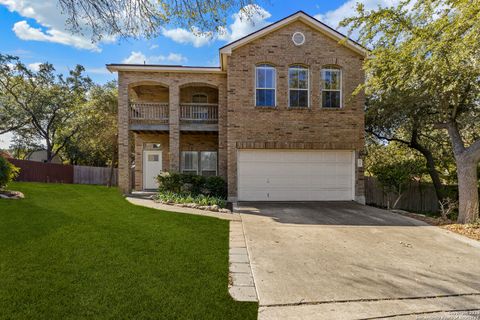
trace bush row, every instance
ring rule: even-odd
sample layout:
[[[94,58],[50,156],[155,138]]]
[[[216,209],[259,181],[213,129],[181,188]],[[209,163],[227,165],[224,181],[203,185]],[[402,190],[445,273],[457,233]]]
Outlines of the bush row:
[[[192,174],[178,173],[162,172],[157,178],[159,185],[159,193],[166,193],[168,192],[180,195],[190,195],[194,197],[201,195],[213,197],[221,199],[226,199],[227,195],[227,186],[225,181],[223,178],[216,176],[208,177]]]
[[[196,204],[202,206],[212,206],[216,205],[221,208],[226,208],[226,202],[224,199],[212,196],[205,195],[201,194],[199,195],[183,194],[167,191],[165,192],[159,192],[157,199],[158,200],[164,203],[190,204]]]

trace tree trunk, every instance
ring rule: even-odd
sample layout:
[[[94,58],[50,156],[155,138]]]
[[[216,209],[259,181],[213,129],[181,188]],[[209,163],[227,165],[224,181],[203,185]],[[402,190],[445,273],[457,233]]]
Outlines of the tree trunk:
[[[435,162],[432,154],[430,150],[422,146],[416,141],[412,142],[410,146],[414,149],[420,152],[425,158],[427,162],[427,170],[432,180],[438,201],[442,201],[444,197],[444,188],[441,182],[438,172],[435,167]]]
[[[402,198],[404,193],[403,192],[398,194],[396,199],[393,205],[392,209],[396,209],[396,207],[398,203],[401,199]]]
[[[457,173],[459,193],[459,215],[457,221],[459,223],[471,223],[478,219],[479,213],[479,207],[477,165],[480,158],[480,140],[476,141],[466,149],[459,130],[455,121],[454,120],[446,124],[454,153],[457,169]]]
[[[477,164],[469,159],[460,159],[463,157],[459,157],[457,161],[457,172],[459,196],[459,214],[457,222],[460,223],[471,223],[478,219],[479,213],[478,181],[477,176]]]
[[[46,149],[47,157],[46,161],[47,163],[51,163],[51,162],[53,158],[52,146],[48,140],[46,142]]]

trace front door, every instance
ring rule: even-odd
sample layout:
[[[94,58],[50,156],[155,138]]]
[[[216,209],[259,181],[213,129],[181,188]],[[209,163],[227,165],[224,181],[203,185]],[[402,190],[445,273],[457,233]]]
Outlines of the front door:
[[[157,177],[162,170],[162,154],[161,150],[145,150],[143,154],[143,159],[144,159],[143,163],[144,167],[143,174],[143,185],[144,189],[157,189],[158,187]]]

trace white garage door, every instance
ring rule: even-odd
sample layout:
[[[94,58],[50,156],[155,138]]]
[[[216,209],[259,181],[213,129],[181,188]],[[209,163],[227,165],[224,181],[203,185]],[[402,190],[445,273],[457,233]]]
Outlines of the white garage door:
[[[353,190],[354,174],[353,170],[354,156],[353,151],[338,151],[258,150],[239,150],[238,155],[238,201],[336,201],[353,200]]]

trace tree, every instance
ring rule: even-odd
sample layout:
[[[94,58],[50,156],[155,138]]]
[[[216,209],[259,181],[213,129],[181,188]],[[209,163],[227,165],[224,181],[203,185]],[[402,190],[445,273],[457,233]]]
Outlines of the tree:
[[[172,0],[160,0],[156,1],[146,0],[123,0],[109,1],[87,0],[58,0],[60,6],[67,18],[67,23],[74,32],[81,33],[87,31],[92,34],[92,40],[99,40],[104,36],[138,37],[142,36],[151,37],[158,36],[166,25],[177,25],[191,29],[197,33],[214,32],[222,32],[226,24],[226,19],[231,11],[240,9],[244,18],[249,19],[255,14],[261,13],[260,8],[251,0],[184,0],[180,1]]]
[[[395,142],[391,142],[387,145],[379,144],[370,141],[367,146],[367,154],[365,168],[366,174],[375,176],[383,187],[387,194],[392,193],[396,194],[396,199],[391,207],[388,201],[388,209],[393,208],[394,210],[403,196],[407,188],[408,184],[415,180],[421,180],[425,172],[425,161],[415,153],[413,153],[401,143]]]
[[[480,144],[478,120],[480,116],[480,18],[480,2],[465,0],[427,0],[423,1],[405,0],[397,6],[367,11],[362,4],[357,4],[357,16],[343,20],[341,26],[349,26],[351,31],[360,30],[359,42],[372,49],[370,57],[364,64],[367,76],[365,87],[368,94],[384,97],[396,93],[410,92],[417,96],[426,98],[420,118],[430,120],[435,119],[435,129],[447,129],[456,164],[459,189],[459,223],[466,223],[475,221],[479,214],[477,166],[480,160]],[[425,122],[421,121],[418,125],[422,126]]]
[[[6,97],[5,92],[0,91],[0,135],[9,132],[13,131],[22,127],[27,123],[27,119],[20,117],[17,109],[15,104],[11,104]],[[6,81],[5,75],[9,74],[10,68],[20,60],[16,57],[9,55],[0,55],[0,81]]]
[[[379,139],[387,141],[400,143],[422,154],[426,161],[426,166],[435,190],[437,198],[441,201],[444,196],[444,189],[442,183],[440,174],[437,168],[438,158],[445,159],[443,152],[441,156],[435,157],[439,150],[445,149],[441,139],[436,139],[432,125],[432,119],[425,112],[429,110],[425,106],[429,100],[417,93],[404,91],[398,92],[394,91],[389,94],[384,94],[380,96],[373,94],[368,97],[366,109],[366,131]]]
[[[72,139],[79,133],[82,127],[82,123],[77,121],[79,116],[83,111],[86,95],[91,85],[91,80],[83,74],[84,68],[79,65],[69,72],[69,76],[65,78],[61,75],[55,75],[55,70],[51,64],[41,64],[39,70],[35,72],[29,69],[15,57],[0,55],[0,104],[9,110],[13,110],[23,123],[22,127],[14,128],[17,138],[42,143],[46,149],[48,162],[52,160],[66,145]]]
[[[69,160],[71,164],[87,165],[94,166],[109,166],[112,168],[111,173],[111,180],[113,177],[113,169],[117,164],[118,145],[117,138],[117,127],[118,97],[117,84],[114,80],[102,85],[95,85],[88,91],[88,99],[85,104],[85,110],[78,121],[83,124],[81,132],[73,138],[69,140],[63,152],[65,158]]]

